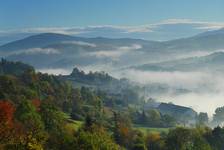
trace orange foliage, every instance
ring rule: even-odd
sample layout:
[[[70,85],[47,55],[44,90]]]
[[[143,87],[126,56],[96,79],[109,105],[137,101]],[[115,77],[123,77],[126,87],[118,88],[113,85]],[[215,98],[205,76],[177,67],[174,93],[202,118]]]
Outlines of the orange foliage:
[[[15,110],[15,106],[14,108],[13,104],[8,101],[0,101],[0,125],[5,125],[9,126],[13,124],[13,117]]]
[[[13,136],[12,132],[13,134],[14,120],[14,115],[15,109],[13,105],[8,101],[0,101],[0,144],[6,142],[8,142],[11,138]]]
[[[120,125],[119,127],[120,133],[122,136],[123,137],[128,137],[130,133],[129,128],[128,128],[124,125]]]
[[[158,133],[151,133],[147,135],[146,140],[150,142],[155,142],[160,140],[161,138],[160,134]]]
[[[32,103],[35,107],[38,112],[40,109],[41,101],[39,99],[35,99],[31,101],[33,102]]]

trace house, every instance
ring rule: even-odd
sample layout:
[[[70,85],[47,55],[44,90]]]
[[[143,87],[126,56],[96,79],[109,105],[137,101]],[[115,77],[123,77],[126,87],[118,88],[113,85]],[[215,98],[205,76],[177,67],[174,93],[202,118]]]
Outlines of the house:
[[[191,124],[195,124],[197,115],[197,112],[195,111],[191,108],[177,105],[169,103],[161,103],[157,108],[160,112],[162,114],[167,114],[173,117],[179,122],[181,123],[190,125]]]

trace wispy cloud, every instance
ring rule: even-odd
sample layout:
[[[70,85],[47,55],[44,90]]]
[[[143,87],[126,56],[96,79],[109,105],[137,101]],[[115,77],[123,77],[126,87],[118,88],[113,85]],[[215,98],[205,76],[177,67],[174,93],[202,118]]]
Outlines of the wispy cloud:
[[[68,69],[56,68],[57,69],[53,68],[55,69],[51,68],[44,68],[46,69],[42,69],[36,70],[43,73],[45,73],[57,75],[69,75],[72,71],[72,69]]]
[[[48,27],[30,28],[22,29],[4,30],[0,30],[0,33],[3,34],[23,33],[55,33],[73,35],[77,35],[85,33],[97,32],[102,31],[113,31],[123,33],[135,33],[148,32],[152,32],[151,28],[153,28],[149,25],[133,26],[123,26],[105,25],[100,25],[98,26],[77,27]]]
[[[222,28],[224,28],[224,22],[207,22],[199,21],[195,21],[188,19],[170,19],[163,21],[160,23],[154,25],[157,26],[166,25],[179,24],[194,25],[194,28],[204,30],[214,30]]]
[[[15,52],[11,53],[12,54],[47,54],[45,55],[54,54],[60,54],[60,51],[56,50],[58,49],[50,48],[30,48],[32,49],[28,49]]]
[[[134,44],[130,46],[126,46],[118,47],[112,50],[100,50],[95,52],[91,52],[86,55],[95,56],[97,57],[100,58],[108,57],[114,60],[116,60],[121,56],[129,52],[134,50],[141,49],[142,47],[142,46],[138,44]]]
[[[56,33],[69,34],[74,35],[89,32],[94,32],[98,30],[112,30],[125,33],[134,33],[149,32],[153,32],[155,29],[156,28],[162,25],[182,24],[194,25],[198,27],[195,28],[202,29],[216,29],[223,28],[224,26],[224,22],[214,22],[196,21],[188,19],[167,19],[169,20],[164,20],[160,22],[151,24],[140,25],[136,26],[129,26],[105,25],[92,26],[82,27],[46,27],[30,28],[14,30],[8,30],[0,31],[0,33],[6,33],[11,32],[11,33],[15,32],[30,33],[42,33],[49,32]]]
[[[64,41],[61,43],[66,44],[72,44],[82,46],[95,47],[96,47],[96,44],[87,42],[79,41]]]

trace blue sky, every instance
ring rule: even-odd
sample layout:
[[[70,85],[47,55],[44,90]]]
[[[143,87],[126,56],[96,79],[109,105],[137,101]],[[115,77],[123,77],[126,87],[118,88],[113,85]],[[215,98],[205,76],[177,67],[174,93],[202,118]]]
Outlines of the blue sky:
[[[105,25],[110,27],[115,26],[118,30],[118,26],[123,28],[118,31],[123,31],[124,27],[131,26],[136,26],[150,26],[150,31],[152,26],[153,25],[167,22],[171,19],[176,21],[175,26],[164,28],[165,25],[157,27],[157,35],[152,35],[160,37],[164,36],[163,31],[164,30],[168,33],[173,33],[173,28],[180,28],[176,26],[180,21],[181,27],[178,31],[182,31],[183,33],[177,36],[173,35],[166,35],[168,38],[158,38],[158,40],[165,40],[173,36],[173,38],[178,38],[182,36],[186,36],[195,34],[206,30],[188,30],[189,27],[193,29],[201,27],[202,23],[207,24],[211,22],[213,26],[217,24],[222,26],[224,22],[224,0],[1,0],[0,3],[0,31],[4,32],[10,30],[10,31],[15,30],[40,28],[55,28],[60,28],[97,26],[99,31],[99,26],[104,27],[101,31],[91,35],[80,34],[84,36],[96,36],[106,30]],[[137,32],[136,38],[143,38],[152,39],[148,37]],[[195,22],[200,24],[199,26],[194,24],[193,27],[190,22],[195,23]],[[111,31],[110,29],[110,33],[114,33],[114,29]],[[162,30],[158,32],[159,27]],[[119,34],[114,37],[120,36]],[[188,21],[182,21],[187,19]],[[186,22],[188,26],[186,28]],[[49,32],[53,30],[49,29]],[[132,34],[127,36],[133,36]]]

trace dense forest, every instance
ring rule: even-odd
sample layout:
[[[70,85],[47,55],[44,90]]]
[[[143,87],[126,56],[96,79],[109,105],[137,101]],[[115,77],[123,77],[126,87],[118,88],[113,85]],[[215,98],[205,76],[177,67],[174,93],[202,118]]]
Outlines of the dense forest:
[[[146,98],[140,94],[141,87],[132,84],[126,79],[116,79],[105,73],[99,72],[91,72],[87,74],[75,68],[71,74],[67,76],[58,76],[40,73],[35,71],[34,67],[18,62],[12,62],[2,59],[0,63],[0,149],[13,150],[99,150],[119,150],[121,149],[134,150],[224,150],[224,127],[216,126],[224,121],[224,107],[217,108],[212,121],[209,121],[207,113],[202,112],[198,113],[191,108],[180,106],[170,103],[159,103],[151,98]],[[217,125],[211,129],[210,125]]]

